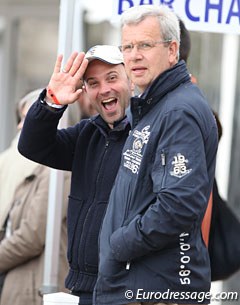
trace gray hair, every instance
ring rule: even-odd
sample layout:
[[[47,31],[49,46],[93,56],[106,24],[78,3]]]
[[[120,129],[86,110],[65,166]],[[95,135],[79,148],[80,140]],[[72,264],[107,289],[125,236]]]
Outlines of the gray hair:
[[[20,101],[18,101],[17,106],[16,113],[17,111],[17,121],[19,121],[20,120],[22,116],[22,112],[24,107],[27,106],[28,110],[30,108],[32,104],[36,101],[40,94],[43,90],[42,87],[41,89],[37,89],[33,91],[30,92],[20,99]]]
[[[160,28],[160,32],[163,40],[173,40],[177,41],[180,46],[180,31],[179,20],[176,14],[172,11],[165,5],[141,5],[135,6],[130,8],[123,13],[121,19],[121,29],[125,25],[133,24],[137,24],[144,20],[145,18],[150,16],[154,16],[158,19]]]

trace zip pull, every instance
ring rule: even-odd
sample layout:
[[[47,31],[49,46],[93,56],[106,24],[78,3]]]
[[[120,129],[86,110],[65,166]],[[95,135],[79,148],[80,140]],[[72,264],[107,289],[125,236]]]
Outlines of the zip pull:
[[[105,144],[105,148],[107,148],[109,145],[109,140],[107,140]]]
[[[141,115],[142,111],[142,107],[140,106],[138,106],[138,115]]]
[[[165,153],[161,153],[161,160],[162,166],[165,166],[166,164],[166,160]]]
[[[130,263],[131,265],[130,261],[127,261],[126,268],[126,270],[130,270]]]

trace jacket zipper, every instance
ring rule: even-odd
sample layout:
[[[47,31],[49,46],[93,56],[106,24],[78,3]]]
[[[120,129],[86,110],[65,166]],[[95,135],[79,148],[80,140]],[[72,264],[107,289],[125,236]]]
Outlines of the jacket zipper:
[[[102,163],[108,148],[110,141],[108,140],[107,139],[105,145],[105,149],[101,162],[100,168],[101,170]],[[100,243],[99,238],[100,240],[100,235],[102,224],[101,225],[98,237],[98,260],[99,262],[100,250]],[[99,172],[98,175],[98,176],[96,180],[96,184],[94,185],[96,185],[94,198],[95,199],[97,185],[99,176]],[[100,173],[100,170],[99,171]]]
[[[163,175],[161,187],[163,188],[165,183],[166,167],[166,155],[163,149],[161,152],[161,164],[163,167]]]
[[[93,198],[93,202],[94,202],[96,194],[97,187],[99,178],[99,174],[100,174],[103,162],[104,159],[108,148],[109,144],[110,141],[106,139],[105,145],[105,149],[102,156],[101,163],[99,167],[98,175],[97,176],[95,186],[95,192]],[[80,245],[82,242],[82,235],[80,239]],[[86,214],[87,216],[90,208],[91,208],[90,206]],[[85,222],[84,220],[83,227],[84,229],[85,223]],[[88,271],[86,267],[85,266],[85,270]],[[98,253],[99,251],[99,245],[98,247]],[[98,254],[99,256],[99,253]],[[74,289],[74,286],[73,287]]]
[[[102,156],[101,163],[99,167],[98,173],[95,184],[95,190],[93,198],[93,202],[94,202],[96,194],[98,182],[99,181],[99,177],[102,167],[103,161],[105,157],[107,150],[109,146],[109,142],[111,141],[107,140],[106,139],[105,145],[105,149]]]

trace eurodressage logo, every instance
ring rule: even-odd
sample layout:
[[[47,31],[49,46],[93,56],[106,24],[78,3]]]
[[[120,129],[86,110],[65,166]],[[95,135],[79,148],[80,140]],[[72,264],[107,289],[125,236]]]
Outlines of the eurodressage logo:
[[[188,159],[184,158],[186,157],[180,153],[179,153],[175,156],[174,157],[174,161],[172,161],[173,166],[173,170],[171,172],[170,170],[170,175],[173,176],[178,177],[176,178],[181,178],[188,174],[193,170],[191,169],[187,169],[187,167]]]
[[[142,159],[143,155],[142,154],[142,150],[145,144],[147,144],[150,136],[150,132],[148,131],[150,127],[150,125],[149,125],[145,127],[140,131],[136,130],[134,130],[133,135],[135,138],[132,145],[132,149],[130,150],[131,149],[125,150],[127,151],[123,153],[124,162],[123,166],[131,170],[133,174],[138,174],[139,169]]]

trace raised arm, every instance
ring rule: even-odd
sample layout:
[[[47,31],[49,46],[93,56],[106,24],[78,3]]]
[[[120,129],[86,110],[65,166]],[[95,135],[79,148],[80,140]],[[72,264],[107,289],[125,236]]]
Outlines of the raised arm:
[[[53,73],[46,89],[40,94],[39,98],[33,105],[28,112],[22,130],[18,146],[19,152],[26,157],[34,161],[54,168],[66,170],[71,170],[72,162],[76,140],[82,127],[84,122],[73,127],[60,130],[57,129],[59,121],[63,114],[68,104],[74,103],[78,99],[82,92],[81,86],[82,84],[81,79],[85,71],[88,62],[84,57],[84,53],[79,53],[74,52],[68,59],[64,68],[64,73],[61,68],[63,58],[60,54],[57,58]],[[55,104],[57,100],[59,105]]]

